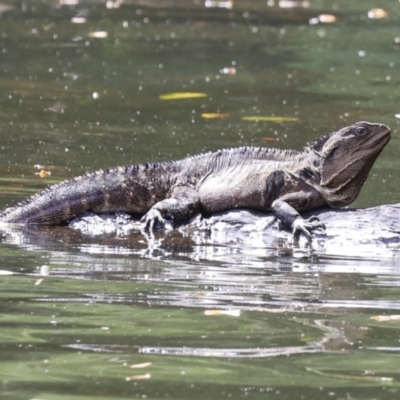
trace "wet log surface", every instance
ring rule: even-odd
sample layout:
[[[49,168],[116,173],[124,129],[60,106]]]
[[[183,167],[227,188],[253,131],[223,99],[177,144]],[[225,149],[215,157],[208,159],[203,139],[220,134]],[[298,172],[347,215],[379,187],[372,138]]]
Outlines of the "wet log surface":
[[[312,254],[346,256],[350,257],[393,256],[400,245],[400,204],[393,204],[364,209],[322,209],[303,214],[305,218],[315,215],[326,225],[325,231],[315,231],[311,240],[302,235],[297,239],[293,238],[292,233],[280,225],[272,215],[253,211],[239,209],[217,214],[207,218],[195,217],[190,221],[175,227],[175,232],[179,232],[185,237],[189,237],[197,245],[233,246],[242,250],[245,248],[250,249],[302,250]],[[138,221],[124,220],[124,215],[118,216],[123,219],[117,222],[115,216],[88,216],[74,221],[70,226],[87,234],[92,235],[100,234],[105,228],[112,232],[115,227],[119,230],[139,230]],[[102,219],[107,222],[93,223],[95,219]],[[99,228],[99,232],[94,231]]]
[[[264,257],[284,255],[298,257],[334,257],[352,259],[379,260],[390,258],[392,262],[396,260],[400,242],[400,204],[393,204],[364,209],[323,209],[304,214],[305,219],[315,214],[326,226],[325,231],[315,231],[311,240],[302,235],[296,240],[288,229],[281,228],[273,215],[239,209],[217,214],[207,218],[196,217],[173,228],[169,224],[166,231],[158,231],[154,235],[146,237],[140,230],[139,220],[123,213],[98,215],[88,214],[73,220],[69,226],[57,227],[1,227],[4,242],[31,249],[54,250],[67,249],[78,244],[94,244],[111,248],[116,245],[120,251],[127,251],[140,255],[169,254],[177,254],[192,259],[229,260],[233,257]]]
[[[208,222],[211,228],[210,243],[218,244],[239,243],[252,247],[264,246],[268,248],[281,247],[281,248],[308,249],[314,254],[325,255],[350,256],[350,257],[395,256],[400,246],[400,204],[393,204],[364,209],[324,209],[302,214],[305,219],[313,215],[318,217],[326,227],[325,231],[314,231],[310,241],[302,235],[297,239],[293,238],[292,233],[280,226],[272,216],[245,210],[235,210],[209,217]]]

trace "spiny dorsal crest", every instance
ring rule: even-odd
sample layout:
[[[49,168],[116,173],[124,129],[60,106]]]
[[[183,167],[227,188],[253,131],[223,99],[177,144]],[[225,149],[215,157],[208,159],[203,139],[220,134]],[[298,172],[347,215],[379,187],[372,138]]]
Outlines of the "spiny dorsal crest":
[[[305,148],[313,151],[317,153],[320,153],[322,150],[325,144],[336,132],[332,132],[312,142],[308,143],[308,144]]]

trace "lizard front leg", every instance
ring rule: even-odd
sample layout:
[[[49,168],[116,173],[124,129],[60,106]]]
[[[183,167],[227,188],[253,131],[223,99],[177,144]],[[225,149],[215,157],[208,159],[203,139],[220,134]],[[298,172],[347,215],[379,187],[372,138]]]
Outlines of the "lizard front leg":
[[[323,199],[319,193],[315,192],[306,192],[303,191],[295,193],[289,194],[277,199],[272,203],[271,208],[279,220],[285,225],[291,228],[294,236],[296,236],[301,233],[310,238],[313,230],[320,229],[325,229],[325,225],[319,221],[317,217],[313,216],[308,219],[303,219],[297,210],[301,211],[309,209],[318,208],[324,205]]]
[[[158,202],[145,214],[141,220],[144,230],[153,231],[157,222],[164,224],[166,219],[187,219],[199,211],[199,197],[197,191],[190,187],[181,186],[175,188],[172,193],[171,197]]]

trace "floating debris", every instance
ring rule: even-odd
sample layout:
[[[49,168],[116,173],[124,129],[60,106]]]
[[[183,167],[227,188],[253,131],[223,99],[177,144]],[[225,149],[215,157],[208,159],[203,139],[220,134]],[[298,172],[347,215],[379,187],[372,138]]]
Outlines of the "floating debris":
[[[269,116],[245,116],[241,118],[244,121],[251,121],[249,122],[256,121],[274,122],[276,123],[289,122],[293,122],[298,120],[298,118],[292,117],[287,117]]]
[[[89,32],[88,35],[89,37],[96,38],[107,38],[108,36],[108,32],[104,31],[95,31],[93,32]]]
[[[108,0],[106,3],[106,8],[109,9],[117,9],[122,5],[122,1],[120,0],[113,0],[115,1]]]
[[[151,378],[151,375],[147,373],[148,374],[140,375],[135,375],[128,377],[125,378],[126,381],[136,380],[140,380],[149,379]]]
[[[335,15],[329,14],[322,14],[317,17],[309,19],[309,23],[310,25],[321,24],[319,23],[326,24],[334,23],[337,21],[337,17]]]
[[[175,93],[170,93],[164,94],[159,96],[159,99],[164,100],[176,100],[183,99],[202,98],[207,97],[207,93],[195,92],[173,92]]]
[[[229,117],[229,114],[225,113],[202,113],[201,116],[202,117],[205,119],[220,119]]]
[[[222,68],[219,72],[222,74],[231,75],[235,75],[237,71],[235,67],[226,67]]]
[[[205,7],[208,8],[219,8],[232,9],[233,7],[233,0],[217,1],[219,0],[206,0],[205,3]]]
[[[370,19],[380,19],[388,17],[388,13],[386,10],[379,8],[375,8],[368,11],[368,14],[367,14]]]
[[[51,171],[42,169],[38,172],[35,172],[35,176],[36,175],[40,176],[40,178],[44,178],[49,176],[51,175]]]
[[[73,17],[72,19],[71,17],[71,22],[77,24],[82,24],[87,22],[87,19],[84,17]]]
[[[393,321],[400,320],[400,315],[376,315],[378,316],[369,317],[372,319],[380,322],[389,321]]]
[[[234,310],[205,310],[204,313],[207,316],[214,316],[225,315],[229,316],[238,317],[241,315],[241,311],[238,309]]]
[[[147,363],[135,364],[131,365],[130,368],[145,368],[152,365],[152,363],[150,362],[145,362]]]
[[[310,2],[308,1],[302,1],[280,0],[278,4],[280,8],[309,8],[310,6]]]

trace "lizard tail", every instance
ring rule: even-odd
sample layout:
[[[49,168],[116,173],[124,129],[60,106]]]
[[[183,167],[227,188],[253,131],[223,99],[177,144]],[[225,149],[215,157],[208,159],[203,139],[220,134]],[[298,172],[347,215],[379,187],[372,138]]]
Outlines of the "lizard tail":
[[[29,224],[43,224],[52,225],[67,222],[73,218],[86,212],[91,211],[99,213],[104,212],[123,211],[142,214],[152,206],[152,197],[146,185],[140,183],[142,179],[138,179],[138,171],[145,166],[129,166],[106,170],[102,170],[75,178],[70,179],[48,187],[18,204],[3,211],[0,215],[0,223]]]

